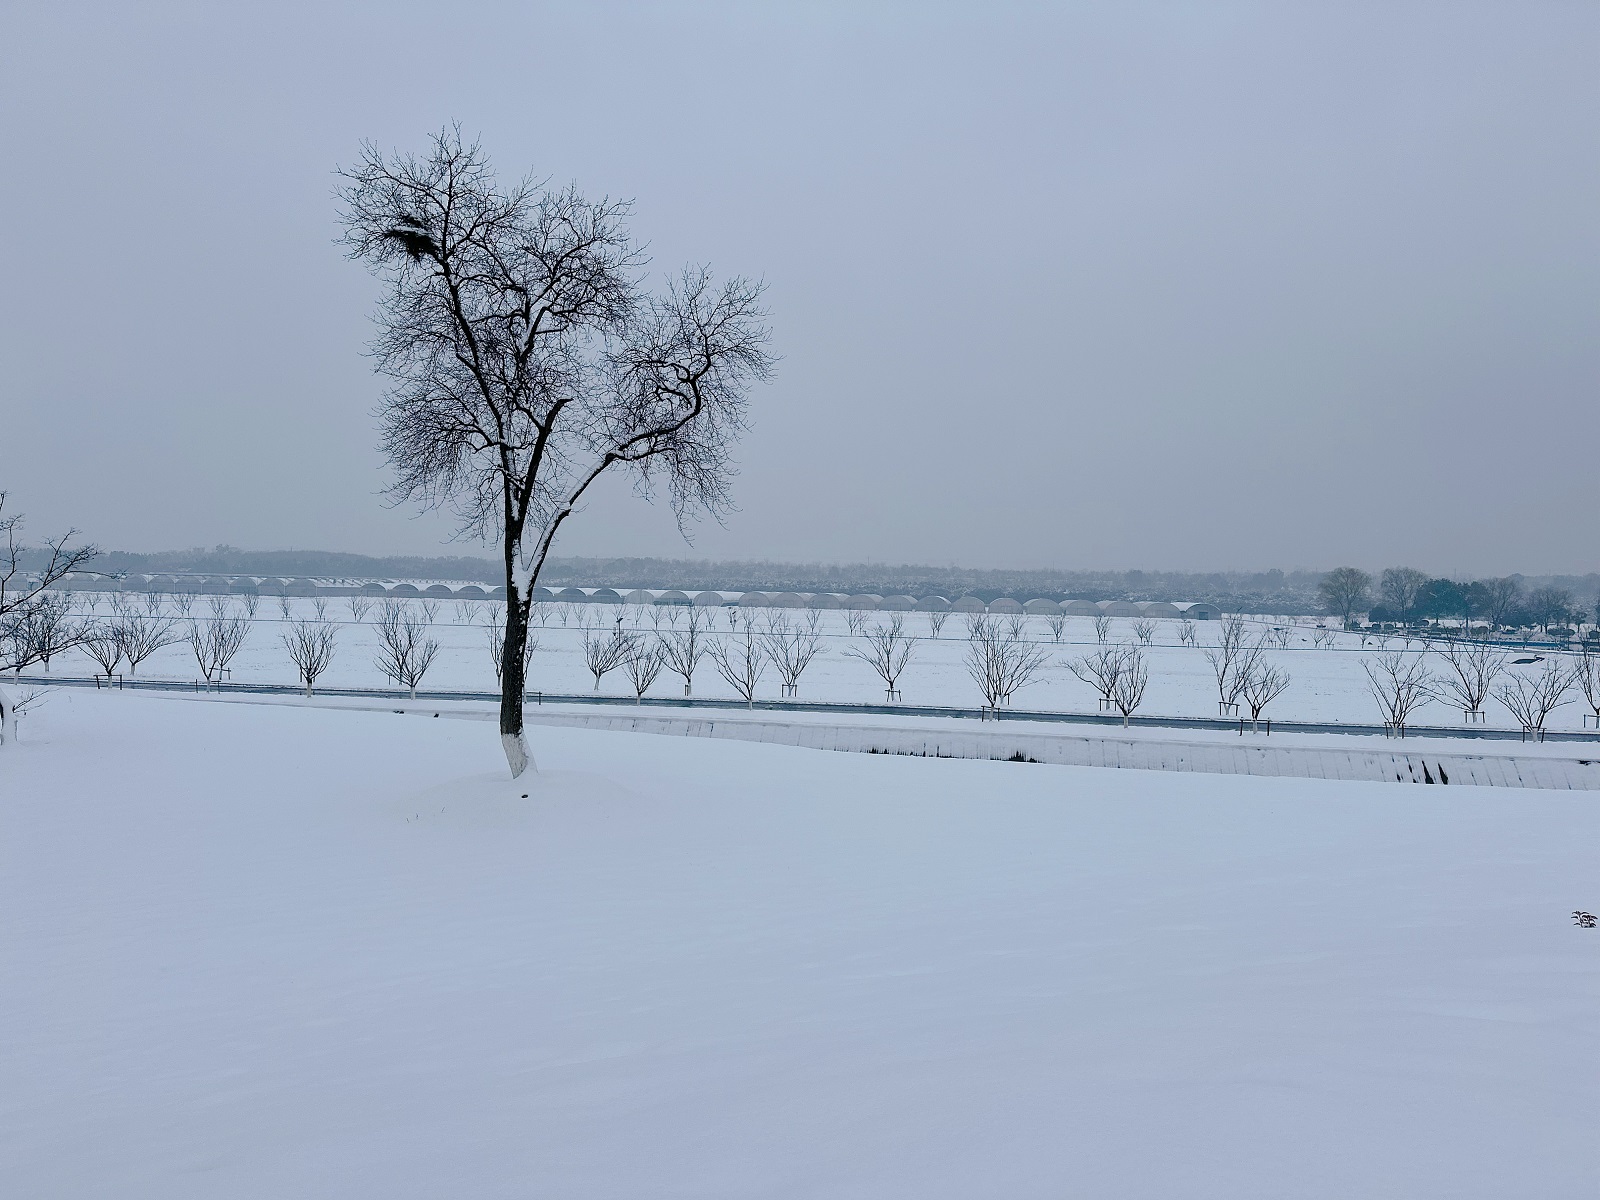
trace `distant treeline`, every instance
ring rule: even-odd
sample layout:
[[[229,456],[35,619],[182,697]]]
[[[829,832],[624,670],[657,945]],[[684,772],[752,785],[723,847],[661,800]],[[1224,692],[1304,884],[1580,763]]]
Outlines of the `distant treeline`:
[[[1007,595],[1016,599],[1204,601],[1234,612],[1306,615],[1328,611],[1319,590],[1326,573],[1313,571],[1215,572],[984,570],[949,567],[661,559],[568,557],[550,559],[540,581],[548,585],[697,590],[828,592],[959,596],[969,593],[988,601]],[[104,552],[92,566],[109,573],[205,573],[347,578],[459,580],[493,584],[502,582],[500,563],[486,556],[374,556],[323,551],[248,551],[222,545],[211,549],[142,554],[119,551]],[[1516,576],[1527,592],[1550,586],[1584,599],[1600,593],[1600,573],[1583,576]]]

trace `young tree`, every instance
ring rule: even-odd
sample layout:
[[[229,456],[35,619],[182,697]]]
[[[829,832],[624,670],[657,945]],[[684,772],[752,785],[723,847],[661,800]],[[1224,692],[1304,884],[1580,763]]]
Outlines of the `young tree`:
[[[1219,627],[1219,639],[1217,647],[1203,652],[1213,669],[1219,697],[1219,714],[1228,715],[1237,711],[1238,699],[1243,689],[1243,680],[1237,668],[1240,659],[1246,652],[1245,623],[1240,614],[1229,614],[1222,617]]]
[[[1343,628],[1348,629],[1353,615],[1362,610],[1370,603],[1371,576],[1366,572],[1354,567],[1341,567],[1328,572],[1319,583],[1319,591],[1324,607],[1329,613],[1340,617]]]
[[[1518,721],[1524,734],[1536,735],[1542,742],[1546,719],[1558,707],[1567,703],[1566,694],[1574,682],[1575,671],[1553,655],[1538,673],[1530,675],[1513,674],[1497,691],[1497,696]]]
[[[347,597],[348,606],[353,622],[360,623],[373,606],[371,597],[359,593]]]
[[[1032,682],[1048,662],[1048,654],[1042,647],[1029,643],[985,616],[971,627],[965,659],[970,674],[984,696],[986,708],[993,710],[1009,703],[1014,692]]]
[[[620,619],[610,630],[584,629],[581,635],[581,643],[586,665],[595,678],[594,690],[598,691],[604,675],[626,663],[634,653],[638,636],[623,628]]]
[[[1385,726],[1392,734],[1403,738],[1410,714],[1433,698],[1434,680],[1427,670],[1422,655],[1409,655],[1404,650],[1378,653],[1371,662],[1362,662],[1363,670],[1369,681],[1369,690],[1383,713]]]
[[[766,628],[760,635],[761,647],[783,680],[781,695],[789,699],[797,696],[799,678],[812,661],[823,652],[819,627],[820,612],[812,610],[803,624],[791,625],[786,615],[780,612],[769,615]]]
[[[1057,643],[1061,642],[1064,635],[1067,619],[1065,614],[1060,612],[1047,614],[1046,622],[1051,634],[1052,640]]]
[[[429,635],[426,622],[417,620],[407,605],[397,600],[386,600],[374,625],[379,641],[379,652],[374,664],[388,677],[408,689],[413,700],[421,682],[441,648],[440,643]]]
[[[1483,706],[1495,681],[1505,670],[1508,657],[1489,643],[1478,641],[1449,641],[1436,651],[1449,668],[1449,673],[1437,677],[1435,698],[1444,703],[1461,708],[1465,720],[1484,720]]]
[[[1117,677],[1121,670],[1121,656],[1119,647],[1103,647],[1094,653],[1075,659],[1066,660],[1064,664],[1072,674],[1095,689],[1098,695],[1100,709],[1104,711],[1113,708]]]
[[[1264,644],[1259,644],[1245,654],[1237,669],[1240,685],[1240,692],[1250,710],[1252,731],[1259,731],[1261,715],[1266,706],[1286,691],[1292,679],[1284,669],[1267,661]]]
[[[942,629],[949,616],[949,610],[928,612],[928,617],[931,635],[935,640],[941,636]]]
[[[158,651],[183,640],[185,635],[175,620],[154,615],[139,615],[124,607],[116,615],[113,624],[124,657],[128,664],[128,675],[135,675],[139,665]]]
[[[879,622],[866,632],[863,646],[851,646],[844,651],[846,656],[856,658],[868,664],[885,683],[887,703],[902,699],[898,686],[898,679],[908,665],[914,653],[917,639],[904,633],[904,615],[895,612],[886,622]]]
[[[100,667],[108,682],[122,658],[122,642],[113,622],[97,621],[89,627],[81,643],[81,647]]]
[[[1148,682],[1148,669],[1141,651],[1134,645],[1130,644],[1121,648],[1117,655],[1117,667],[1111,699],[1113,703],[1122,716],[1124,729],[1129,726],[1131,716],[1141,704]]]
[[[53,658],[80,644],[89,631],[88,623],[73,618],[74,605],[70,595],[53,592],[37,595],[28,603],[18,607],[0,621],[0,668],[18,673],[30,666],[41,663],[47,672]]]
[[[215,596],[211,600],[212,615],[209,619],[190,622],[188,634],[190,644],[202,674],[208,685],[217,683],[241,648],[249,633],[250,625],[248,618],[232,615],[223,597]]]
[[[1141,618],[1132,621],[1132,628],[1135,636],[1142,645],[1150,646],[1157,628],[1155,621],[1149,619]]]
[[[681,627],[675,628],[660,638],[667,667],[683,679],[684,695],[691,696],[693,676],[699,664],[709,651],[707,634],[711,621],[706,609],[691,606],[682,622]]]
[[[312,697],[315,681],[330,665],[335,653],[337,626],[324,620],[301,620],[291,623],[287,631],[279,635],[295,666],[306,697]],[[411,692],[415,697],[415,683]]]
[[[1180,644],[1191,648],[1195,646],[1197,629],[1195,620],[1184,618],[1179,622],[1178,633]]]
[[[1103,614],[1093,617],[1093,625],[1096,641],[1100,646],[1108,643],[1112,629],[1112,618]]]
[[[1581,649],[1579,658],[1573,669],[1573,678],[1591,710],[1597,729],[1600,729],[1600,652],[1586,643]]]
[[[724,639],[714,639],[708,642],[707,651],[722,678],[733,688],[737,695],[752,707],[756,688],[764,673],[766,657],[757,641],[755,631],[747,620],[741,634],[732,634]]]
[[[72,545],[78,533],[73,529],[37,548],[29,546],[23,536],[24,514],[6,512],[8,494],[0,489],[0,641],[9,646],[10,668],[21,671],[23,656],[34,662],[46,643],[52,656],[69,647],[58,644],[58,638],[69,633],[68,610],[61,607],[64,599],[47,590],[91,561],[99,553],[93,545]]]
[[[666,655],[659,639],[652,641],[644,637],[634,636],[631,640],[631,649],[624,663],[628,675],[636,693],[636,700],[642,700],[642,696],[659,675],[665,665]]]
[[[382,408],[383,448],[397,474],[392,494],[427,505],[454,504],[464,531],[499,543],[507,592],[500,730],[511,773],[518,777],[530,762],[523,730],[523,654],[532,592],[558,533],[597,479],[608,472],[631,472],[640,490],[663,487],[682,521],[695,511],[721,511],[728,502],[731,445],[742,428],[747,391],[773,373],[759,285],[737,278],[718,287],[705,269],[687,269],[659,295],[645,295],[636,277],[644,260],[625,230],[628,205],[520,182],[502,189],[480,149],[446,129],[423,157],[386,156],[369,146],[345,179],[345,238],[351,257],[365,262],[387,284],[374,350],[379,370],[394,381]]]

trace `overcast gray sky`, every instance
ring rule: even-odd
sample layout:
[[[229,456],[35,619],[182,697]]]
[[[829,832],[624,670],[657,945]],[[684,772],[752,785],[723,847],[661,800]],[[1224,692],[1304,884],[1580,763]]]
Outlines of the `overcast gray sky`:
[[[207,544],[449,554],[449,522],[384,506],[372,411],[382,388],[363,356],[375,286],[335,248],[334,168],[354,160],[360,139],[414,150],[448,120],[479,136],[507,176],[531,171],[637,201],[634,228],[664,270],[691,259],[768,279],[781,373],[756,397],[733,517],[684,546],[669,516],[616,492],[599,496],[560,544],[560,553],[692,555],[1029,566],[1195,568],[1413,564],[1441,572],[1594,570],[1600,376],[1600,4],[1585,3],[1071,4],[25,4],[12,0],[0,31],[0,230],[0,480],[39,531],[72,523],[110,547],[152,549]]]

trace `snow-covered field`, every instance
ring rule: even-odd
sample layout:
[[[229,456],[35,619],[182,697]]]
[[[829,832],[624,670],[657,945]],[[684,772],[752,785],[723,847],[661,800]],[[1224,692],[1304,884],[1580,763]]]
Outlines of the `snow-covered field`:
[[[1422,788],[843,755],[759,745],[572,730],[532,730],[544,774],[505,782],[491,725],[473,722],[63,690],[25,719],[22,743],[0,750],[0,1169],[6,1195],[66,1197],[976,1197],[1591,1197],[1598,1177],[1600,931],[1575,928],[1568,913],[1600,903],[1592,856],[1600,815],[1587,794]]]
[[[1373,723],[1382,720],[1360,664],[1381,651],[1378,642],[1339,632],[1330,647],[1313,645],[1313,628],[1265,618],[1249,618],[1252,639],[1274,627],[1289,629],[1291,645],[1269,656],[1291,675],[1291,686],[1265,713],[1273,719]],[[633,628],[669,630],[673,609],[553,604],[543,605],[528,687],[555,693],[593,692],[594,680],[585,667],[578,621],[607,628],[620,616]],[[1141,714],[1216,717],[1217,697],[1212,669],[1204,654],[1220,633],[1218,622],[1197,622],[1197,647],[1179,645],[1178,621],[1161,620],[1147,653],[1150,681]],[[939,637],[932,637],[927,613],[906,614],[906,631],[922,639],[900,685],[906,703],[977,707],[983,700],[962,661],[967,646],[964,614],[950,614]],[[440,689],[493,690],[497,688],[485,625],[499,610],[489,602],[446,602],[437,605],[429,632],[443,647],[423,686]],[[1097,648],[1091,618],[1068,618],[1059,643],[1042,617],[1028,618],[1026,634],[1047,647],[1051,665],[1013,700],[1016,707],[1096,712],[1097,694],[1062,665]],[[843,652],[861,639],[851,634],[843,611],[821,613],[825,650],[806,671],[799,686],[801,699],[852,703],[883,701],[883,685],[867,664]],[[372,623],[376,609],[357,622],[344,599],[326,599],[326,618],[341,624],[336,655],[321,684],[338,687],[384,686],[387,682],[374,664],[377,642]],[[295,672],[279,638],[286,627],[277,598],[261,598],[249,640],[233,664],[233,681],[295,683]],[[164,649],[139,668],[138,676],[191,681],[200,675],[186,641]],[[1582,729],[1587,707],[1575,688],[1547,722],[1550,729]],[[707,659],[694,677],[695,695],[731,698],[735,695]],[[1433,703],[1421,709],[1416,719],[1423,724],[1461,724],[1460,711]],[[74,651],[52,666],[56,672],[87,674],[97,669],[86,655]],[[729,611],[752,614],[758,629],[770,610],[711,610],[716,633],[727,635]],[[602,694],[633,695],[626,673],[620,668],[604,677]],[[1515,730],[1518,723],[1497,699],[1487,705],[1488,724]],[[648,695],[682,696],[682,681],[664,670]],[[780,679],[769,665],[757,695],[777,699]],[[1134,641],[1132,621],[1120,617],[1113,622],[1111,641]],[[291,600],[293,619],[313,617],[312,600]],[[200,597],[190,612],[204,618],[208,602]],[[1401,649],[1408,643],[1392,637],[1386,648]],[[804,621],[806,612],[786,612],[791,621]],[[1443,664],[1430,655],[1432,670],[1443,671]],[[887,614],[867,614],[868,626]],[[1513,670],[1541,671],[1542,663]]]

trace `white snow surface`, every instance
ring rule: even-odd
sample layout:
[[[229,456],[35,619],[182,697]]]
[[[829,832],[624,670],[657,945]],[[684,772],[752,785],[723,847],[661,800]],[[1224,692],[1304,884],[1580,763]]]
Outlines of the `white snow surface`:
[[[25,719],[20,742],[0,753],[0,1174],[15,1197],[1229,1197],[1586,1197],[1599,1185],[1600,931],[1574,927],[1569,912],[1597,906],[1593,796],[1503,789],[1446,789],[836,754],[776,746],[571,729],[529,729],[542,774],[510,783],[490,723],[64,690]]]

